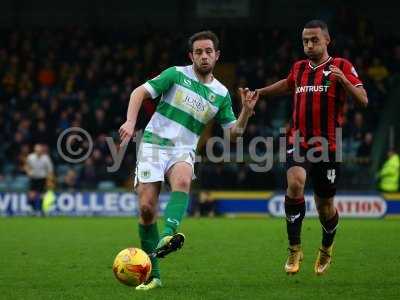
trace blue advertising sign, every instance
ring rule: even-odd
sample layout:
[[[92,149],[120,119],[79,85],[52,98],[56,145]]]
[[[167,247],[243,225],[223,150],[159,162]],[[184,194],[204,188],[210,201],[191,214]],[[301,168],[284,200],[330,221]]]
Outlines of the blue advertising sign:
[[[55,193],[55,201],[50,207],[48,215],[92,216],[96,215],[101,216],[137,216],[138,212],[138,206],[137,195],[133,193],[109,192],[72,192],[63,192],[59,193]],[[32,209],[28,202],[27,194],[23,193],[0,193],[0,215],[28,215],[32,213]],[[160,214],[164,211],[168,198],[168,194],[161,194],[159,200]]]

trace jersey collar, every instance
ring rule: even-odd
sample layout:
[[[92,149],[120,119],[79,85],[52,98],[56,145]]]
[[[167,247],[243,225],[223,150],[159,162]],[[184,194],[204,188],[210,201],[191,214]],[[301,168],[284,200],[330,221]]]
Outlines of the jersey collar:
[[[325,65],[327,63],[332,60],[332,57],[329,56],[325,61],[316,66],[312,66],[310,59],[309,62],[309,67],[313,70],[315,70],[321,66]]]

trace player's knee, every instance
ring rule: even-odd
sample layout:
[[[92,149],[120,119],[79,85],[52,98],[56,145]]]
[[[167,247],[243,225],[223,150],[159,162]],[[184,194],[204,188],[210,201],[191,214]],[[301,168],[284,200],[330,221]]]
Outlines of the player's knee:
[[[139,205],[140,216],[145,223],[151,223],[155,216],[155,210],[153,206],[147,203],[143,203]]]
[[[174,185],[174,190],[177,190],[186,192],[190,190],[191,180],[191,178],[185,177],[182,176],[182,177],[177,178]]]
[[[305,183],[303,179],[304,178],[298,177],[297,176],[290,179],[288,183],[288,188],[290,191],[292,195],[302,195],[304,190]]]

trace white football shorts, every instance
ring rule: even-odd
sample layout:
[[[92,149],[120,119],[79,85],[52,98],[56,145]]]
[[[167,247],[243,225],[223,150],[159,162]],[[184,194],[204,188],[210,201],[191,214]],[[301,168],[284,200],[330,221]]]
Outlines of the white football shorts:
[[[138,153],[134,184],[135,188],[139,182],[143,183],[160,182],[165,182],[165,176],[170,168],[175,164],[179,162],[186,162],[192,166],[192,179],[195,179],[194,172],[195,154],[194,150],[180,149],[169,147],[162,148],[157,145],[142,143],[140,146]]]

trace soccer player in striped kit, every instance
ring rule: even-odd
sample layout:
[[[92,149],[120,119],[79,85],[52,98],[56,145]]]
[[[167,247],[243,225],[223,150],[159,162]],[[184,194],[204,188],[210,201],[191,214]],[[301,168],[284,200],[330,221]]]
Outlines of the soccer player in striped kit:
[[[330,265],[334,238],[338,224],[339,215],[334,205],[334,198],[336,191],[336,184],[340,174],[340,164],[335,154],[342,150],[337,148],[336,128],[341,128],[343,120],[343,110],[346,99],[350,95],[360,106],[366,106],[368,102],[367,94],[352,64],[347,59],[329,56],[327,48],[330,42],[330,37],[327,24],[319,20],[312,20],[305,25],[302,34],[304,52],[308,59],[301,60],[294,63],[287,78],[258,90],[259,94],[270,97],[289,93],[293,94],[293,111],[291,120],[290,129],[287,134],[287,145],[286,162],[288,187],[285,199],[285,208],[288,238],[289,242],[289,254],[284,267],[286,274],[295,274],[299,271],[303,255],[301,248],[301,227],[305,212],[304,188],[307,175],[311,178],[317,210],[322,227],[322,243],[313,269],[318,276],[324,274]]]
[[[126,142],[132,138],[137,117],[140,107],[144,99],[162,97],[154,114],[145,129],[138,156],[136,171],[135,185],[139,200],[139,236],[141,241],[142,249],[148,253],[155,252],[157,257],[161,257],[180,248],[184,240],[184,235],[177,231],[188,205],[190,188],[193,175],[194,153],[201,134],[210,120],[214,119],[224,128],[229,130],[231,141],[235,141],[243,132],[249,119],[252,115],[258,97],[256,93],[241,89],[242,110],[237,120],[233,114],[229,90],[215,78],[212,72],[220,54],[218,37],[212,32],[204,31],[194,34],[189,40],[189,54],[192,64],[187,66],[176,66],[166,69],[158,76],[148,81],[134,90],[131,95],[126,121],[119,130],[121,139]],[[160,235],[157,226],[158,197],[160,192],[161,184],[165,179],[168,179],[172,192],[164,213],[164,228]],[[149,290],[161,286],[160,271],[156,256],[152,258],[152,272],[149,280],[135,288],[139,290]]]

